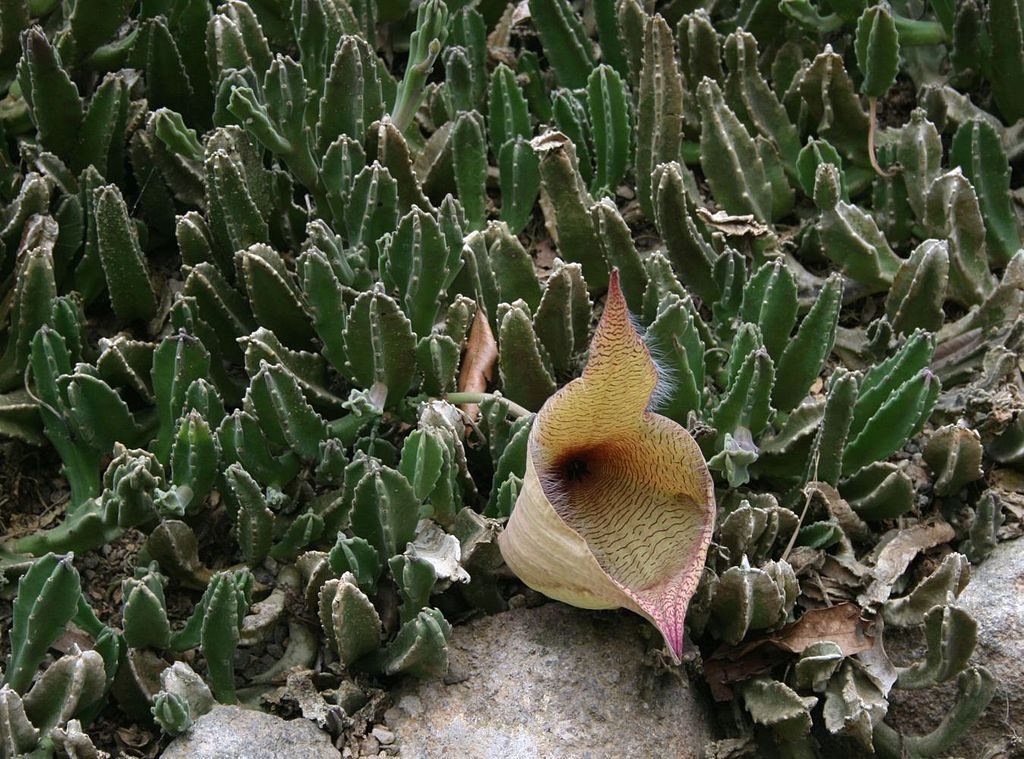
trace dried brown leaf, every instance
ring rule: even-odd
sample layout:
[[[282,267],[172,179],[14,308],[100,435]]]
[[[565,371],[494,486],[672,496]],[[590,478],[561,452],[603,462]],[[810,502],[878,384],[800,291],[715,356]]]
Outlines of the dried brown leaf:
[[[832,607],[808,610],[798,621],[784,627],[772,636],[771,641],[781,648],[792,653],[799,654],[812,644],[829,640],[839,646],[845,656],[850,656],[872,648],[873,640],[866,623],[861,619],[861,609],[854,604],[844,603]]]
[[[751,678],[768,672],[789,655],[772,646],[766,638],[736,647],[722,647],[704,662],[704,673],[714,699],[719,702],[732,700],[733,694],[730,684],[746,681]]]
[[[750,237],[755,238],[767,236],[771,233],[770,229],[757,221],[753,215],[731,215],[722,210],[713,213],[702,207],[696,207],[696,213],[706,225],[730,237]]]
[[[936,521],[931,523],[919,524],[902,530],[881,549],[872,572],[874,580],[865,592],[857,599],[863,607],[881,603],[887,600],[892,592],[893,583],[902,576],[919,553],[948,542],[954,538],[954,530],[946,521]]]
[[[487,37],[487,49],[489,57],[494,61],[506,63],[509,67],[515,69],[516,59],[515,52],[511,46],[512,27],[518,22],[516,15],[518,8],[510,3],[505,9],[494,28]],[[528,3],[521,3],[527,6],[528,13]]]
[[[875,638],[867,623],[861,619],[861,609],[851,602],[836,606],[808,611],[799,620],[784,627],[772,635],[737,646],[720,648],[704,663],[705,677],[716,701],[727,701],[733,697],[730,685],[766,673],[795,654],[800,654],[811,644],[830,640],[838,645],[846,657],[869,650],[874,646]]]
[[[511,21],[513,26],[522,23],[531,19],[531,13],[528,1],[527,0],[522,0],[516,4],[512,12]]]
[[[1010,469],[993,467],[987,478],[991,487],[1002,506],[1004,517],[1004,521],[997,534],[1000,541],[1005,541],[1017,538],[1024,534],[1024,474]]]
[[[534,247],[534,270],[537,275],[539,280],[544,281],[549,277],[553,268],[557,253],[553,240],[549,238],[536,241]]]
[[[872,531],[841,496],[835,488],[826,482],[812,481],[805,486],[804,491],[812,500],[820,499],[828,513],[836,519],[845,534],[853,540],[863,542],[870,540],[872,536]]]
[[[64,654],[70,653],[74,646],[83,651],[93,650],[93,639],[88,635],[76,626],[72,626],[56,641],[50,647]]]
[[[494,370],[498,357],[497,345],[489,324],[484,308],[478,305],[471,325],[463,358],[457,385],[459,392],[483,393],[487,391],[488,385],[494,375]],[[464,404],[460,407],[469,419],[475,419],[478,413],[478,404]]]
[[[856,659],[859,663],[863,672],[876,686],[883,696],[887,696],[898,678],[898,671],[889,658],[884,645],[883,624],[881,618],[876,618],[869,626],[869,634],[873,639],[873,644],[871,648],[856,655]]]

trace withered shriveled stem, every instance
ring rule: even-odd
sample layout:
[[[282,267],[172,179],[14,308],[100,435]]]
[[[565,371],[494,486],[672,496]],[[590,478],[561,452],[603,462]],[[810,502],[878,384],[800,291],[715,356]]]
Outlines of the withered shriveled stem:
[[[500,398],[504,400],[507,405],[509,415],[519,418],[529,416],[534,413],[502,396],[493,393],[475,392],[457,392],[445,394],[444,399],[453,405],[472,404],[479,404],[486,400],[494,398]]]
[[[882,177],[889,177],[894,176],[895,172],[882,169],[877,162],[875,150],[875,137],[877,118],[877,97],[869,97],[869,116],[868,139],[868,154],[871,165],[877,174]]]

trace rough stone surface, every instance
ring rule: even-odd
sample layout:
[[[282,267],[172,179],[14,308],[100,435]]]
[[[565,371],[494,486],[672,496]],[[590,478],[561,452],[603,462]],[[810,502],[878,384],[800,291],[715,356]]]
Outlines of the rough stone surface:
[[[340,753],[333,745],[328,735],[320,730],[310,721],[303,719],[287,721],[266,713],[234,706],[218,705],[208,713],[199,718],[188,732],[175,739],[162,754],[163,759],[298,759],[338,759]]]
[[[712,737],[704,699],[683,678],[656,671],[644,663],[644,644],[639,631],[646,622],[625,612],[585,612],[556,603],[530,609],[522,608],[478,620],[454,629],[451,645],[451,673],[445,682],[407,683],[395,693],[396,706],[386,713],[387,724],[394,730],[403,759],[446,757],[505,759],[549,757],[585,758],[670,757],[681,759],[702,757],[705,742]]]
[[[1024,618],[1024,538],[999,544],[989,559],[973,569],[971,581],[958,600],[978,622],[978,643],[971,663],[986,666],[996,680],[996,693],[986,712],[965,737],[943,756],[1000,759],[1024,757]],[[923,734],[931,731],[947,711],[955,692],[955,683],[946,684],[921,691],[894,690],[891,695],[891,705],[888,722],[908,734]],[[896,640],[887,646],[897,664],[907,664],[909,658],[921,658],[925,650],[917,634],[911,642]]]

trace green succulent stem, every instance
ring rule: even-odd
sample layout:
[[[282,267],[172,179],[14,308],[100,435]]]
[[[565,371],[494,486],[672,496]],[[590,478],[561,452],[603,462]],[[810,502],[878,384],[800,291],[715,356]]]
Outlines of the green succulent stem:
[[[86,60],[87,65],[95,71],[114,71],[126,65],[127,60],[133,49],[140,29],[135,28],[122,38],[96,49]]]
[[[842,29],[845,24],[844,19],[835,13],[824,15],[819,14],[815,8],[808,2],[802,2],[790,0],[783,0],[779,6],[782,12],[803,26],[817,31],[822,34],[833,34]]]
[[[45,420],[49,416],[51,425],[46,434],[62,459],[62,472],[68,481],[71,495],[67,513],[72,514],[101,493],[100,456],[97,452],[75,440],[70,426],[60,412],[47,404],[40,398],[33,396],[41,405]]]
[[[974,667],[961,673],[957,682],[957,692],[953,705],[936,728],[929,733],[921,736],[903,735],[884,722],[877,723],[873,729],[874,744],[878,755],[886,759],[906,756],[921,757],[937,756],[947,750],[969,729],[991,701],[996,685],[993,676],[984,668]]]
[[[119,538],[124,530],[116,524],[108,524],[103,517],[103,508],[99,499],[91,499],[69,514],[61,524],[51,529],[37,531],[14,541],[10,548],[15,552],[23,554],[42,555],[48,552],[62,553],[73,550],[81,553],[98,548]]]
[[[100,621],[86,599],[84,595],[79,597],[77,609],[72,621],[80,628],[95,639],[97,638],[106,626]]]
[[[292,159],[290,166],[293,170],[295,175],[309,190],[318,208],[325,209],[329,207],[327,196],[320,181],[319,170],[309,152],[297,149],[285,157]]]
[[[403,133],[412,122],[422,100],[425,84],[444,45],[448,30],[447,25],[448,12],[444,2],[430,1],[421,5],[418,13],[417,26],[410,39],[410,59],[403,79],[399,87],[391,119],[398,130]]]
[[[511,401],[507,398],[493,393],[477,392],[457,392],[455,393],[449,393],[444,396],[445,400],[452,404],[458,405],[463,404],[479,404],[491,399],[503,399],[507,405],[509,415],[518,418],[531,416],[533,412]]]
[[[899,36],[900,45],[912,45],[917,46],[943,44],[947,43],[949,39],[943,26],[937,21],[910,19],[893,13],[893,17]]]
[[[700,164],[700,144],[696,142],[683,141],[680,146],[680,156],[685,164],[695,166]]]
[[[34,18],[39,18],[47,16],[51,12],[60,4],[60,0],[29,0],[28,5],[30,14]]]
[[[359,433],[367,423],[369,421],[367,417],[357,414],[349,414],[338,419],[328,422],[326,429],[329,437],[340,439],[347,446],[352,445],[356,440]]]
[[[892,17],[899,35],[900,44],[916,46],[943,44],[951,42],[949,36],[940,22],[927,20],[911,19],[892,12]],[[846,25],[846,21],[838,14],[820,15],[809,2],[798,0],[783,0],[780,7],[784,14],[792,18],[805,27],[814,29],[823,34],[832,34],[838,32]]]
[[[424,85],[431,69],[422,64],[410,66],[400,88],[397,103],[392,117],[392,121],[400,131],[411,123],[414,115],[419,106]]]
[[[64,441],[59,442],[51,440],[63,460],[62,472],[67,480],[71,493],[69,513],[76,513],[89,499],[99,495],[101,491],[101,484],[99,462],[100,457],[96,452],[73,443],[69,444]]]

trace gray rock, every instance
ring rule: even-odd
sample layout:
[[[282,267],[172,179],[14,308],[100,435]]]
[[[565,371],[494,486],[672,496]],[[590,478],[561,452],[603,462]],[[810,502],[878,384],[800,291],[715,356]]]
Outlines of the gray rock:
[[[705,701],[682,677],[656,672],[644,662],[644,644],[639,631],[646,622],[625,612],[587,612],[554,603],[531,609],[517,609],[456,627],[450,644],[451,672],[446,682],[406,682],[395,694],[395,706],[386,713],[387,724],[395,731],[403,759],[446,757],[504,759],[551,757],[586,757],[590,759],[664,756],[682,759],[702,757],[704,742],[712,737]]]
[[[996,693],[985,714],[945,756],[1001,759],[1024,756],[1024,650],[1024,539],[1000,543],[989,558],[973,570],[970,583],[958,600],[978,622],[978,643],[971,663],[986,666],[996,681]],[[894,690],[890,696],[891,706],[887,721],[905,734],[924,734],[934,729],[948,709],[956,691],[954,682],[919,691]],[[918,635],[905,639],[894,638],[890,644],[887,630],[887,647],[896,662],[904,665],[923,656],[925,650]]]
[[[329,736],[306,719],[285,720],[264,712],[246,709],[236,706],[218,705],[197,720],[189,731],[175,739],[162,754],[163,759],[297,759],[337,759],[341,754],[333,745]]]

